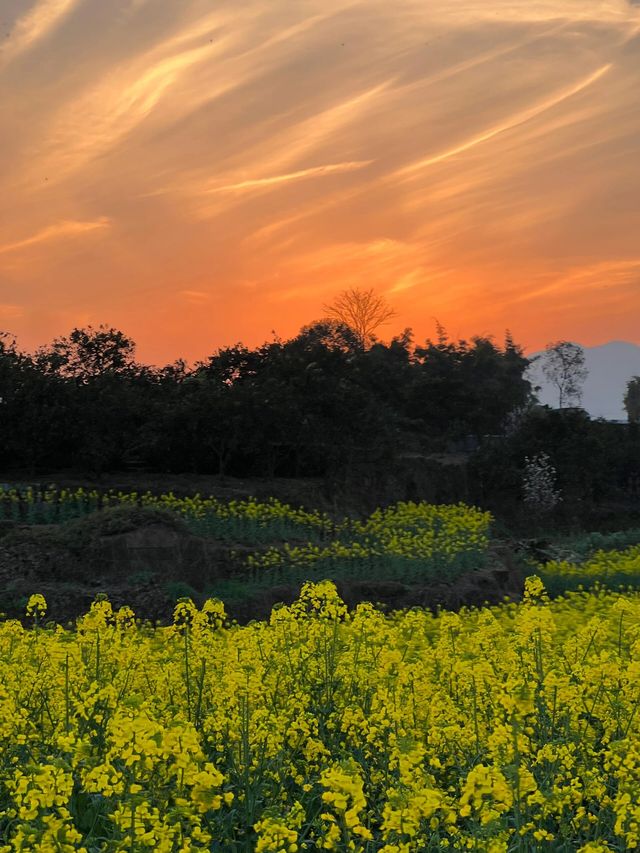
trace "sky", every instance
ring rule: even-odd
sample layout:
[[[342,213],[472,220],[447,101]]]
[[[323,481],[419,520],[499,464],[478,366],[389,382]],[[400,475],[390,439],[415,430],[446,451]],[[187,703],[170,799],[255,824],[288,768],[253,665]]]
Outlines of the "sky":
[[[195,361],[238,341],[255,346],[276,334],[286,339],[326,312],[322,308],[346,288],[376,289],[398,312],[382,339],[412,326],[418,343],[435,334],[436,319],[455,339],[480,334],[502,340],[507,327],[528,352],[561,338],[593,346],[615,338],[640,343],[637,319],[640,312],[640,1],[622,0],[111,0],[1,0],[0,28],[0,328],[15,335],[21,348],[31,350],[78,326],[108,324],[135,338],[140,360],[162,365],[180,357]]]

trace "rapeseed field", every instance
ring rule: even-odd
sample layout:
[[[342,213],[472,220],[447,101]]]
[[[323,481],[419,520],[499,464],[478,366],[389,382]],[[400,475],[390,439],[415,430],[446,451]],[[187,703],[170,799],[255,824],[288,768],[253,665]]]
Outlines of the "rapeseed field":
[[[564,590],[581,587],[586,588],[604,584],[609,587],[637,587],[640,583],[640,545],[634,545],[623,550],[599,550],[582,561],[560,560],[549,561],[544,566],[542,572],[546,584],[553,590]]]
[[[171,627],[140,624],[128,607],[116,611],[101,597],[71,631],[47,622],[46,601],[36,594],[28,601],[28,626],[9,619],[0,624],[0,851],[97,851],[283,851],[323,850],[395,853],[448,850],[621,852],[640,846],[640,595],[608,591],[574,592],[550,602],[539,577],[528,578],[523,601],[491,608],[434,614],[416,609],[386,616],[367,603],[349,613],[330,582],[305,585],[296,603],[274,609],[268,622],[228,625],[221,602],[209,599],[200,610],[188,600],[178,602]]]
[[[262,501],[252,498],[224,501],[198,494],[184,497],[177,496],[172,492],[157,494],[150,492],[87,489],[80,487],[73,489],[52,486],[45,487],[0,485],[0,514],[6,518],[31,524],[61,523],[89,515],[99,510],[111,507],[136,506],[171,511],[182,517],[194,531],[222,539],[258,543],[276,538],[303,538],[318,540],[332,533],[336,526],[326,513],[291,506],[272,497]]]
[[[424,502],[400,502],[383,509],[378,509],[365,520],[345,519],[335,527],[333,539],[325,544],[309,543],[272,548],[256,556],[250,555],[246,563],[256,581],[265,577],[265,569],[281,581],[320,580],[327,577],[337,579],[370,578],[374,577],[412,582],[422,582],[438,578],[450,580],[466,572],[485,567],[492,514],[461,503],[454,505],[431,505]]]
[[[381,579],[423,584],[433,579],[451,581],[465,573],[483,568],[486,564],[492,518],[490,513],[461,503],[452,505],[432,505],[425,502],[400,502],[375,512],[363,520],[346,517],[336,520],[319,511],[295,507],[272,498],[262,501],[253,498],[225,501],[199,495],[178,498],[171,492],[162,494],[58,488],[52,486],[48,488],[0,488],[0,517],[29,524],[62,524],[106,509],[127,506],[168,511],[181,518],[192,532],[221,541],[264,547],[244,560],[244,579],[259,587],[284,584],[299,584],[306,580],[318,581],[328,577],[338,580]]]

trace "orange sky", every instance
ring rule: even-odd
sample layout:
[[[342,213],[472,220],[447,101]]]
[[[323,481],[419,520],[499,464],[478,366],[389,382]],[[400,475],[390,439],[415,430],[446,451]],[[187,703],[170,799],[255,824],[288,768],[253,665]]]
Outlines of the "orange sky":
[[[231,342],[261,343],[274,331],[286,338],[322,313],[322,305],[347,286],[376,287],[400,314],[382,337],[411,324],[419,341],[434,333],[434,316],[456,337],[493,332],[501,341],[505,327],[530,351],[560,337],[594,345],[612,339],[640,340],[640,0],[134,0],[2,0],[0,22],[0,328],[15,333],[22,348],[31,349],[79,325],[108,323],[134,336],[141,360],[154,363],[200,358]]]

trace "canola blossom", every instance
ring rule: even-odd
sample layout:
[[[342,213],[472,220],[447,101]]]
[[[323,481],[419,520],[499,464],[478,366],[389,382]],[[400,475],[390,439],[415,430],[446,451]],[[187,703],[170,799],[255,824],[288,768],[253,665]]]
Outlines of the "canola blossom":
[[[541,574],[550,590],[554,591],[599,585],[611,587],[637,587],[640,583],[640,545],[635,545],[619,551],[611,550],[599,550],[582,562],[576,562],[565,560],[549,561],[541,569]]]
[[[337,580],[380,579],[419,583],[437,578],[451,581],[465,572],[483,568],[486,563],[492,517],[489,513],[462,503],[453,505],[431,505],[424,502],[400,502],[384,509],[378,509],[363,521],[347,517],[337,522],[322,512],[293,507],[274,498],[262,501],[253,498],[225,502],[208,496],[176,497],[172,492],[156,495],[150,493],[57,489],[53,486],[48,489],[23,488],[0,489],[0,508],[8,518],[34,524],[62,522],[85,516],[108,507],[137,506],[170,511],[181,517],[193,532],[225,541],[267,547],[245,558],[242,563],[254,585],[294,584],[331,577]],[[270,543],[282,541],[287,544],[268,547]]]
[[[195,532],[226,540],[241,540],[247,543],[259,543],[279,538],[319,540],[333,532],[336,526],[325,513],[293,507],[272,497],[262,501],[252,498],[224,501],[198,494],[186,497],[175,496],[173,492],[158,494],[150,492],[99,491],[95,489],[60,489],[53,485],[47,488],[25,487],[0,487],[0,514],[7,518],[33,524],[44,523],[59,523],[86,516],[101,509],[122,506],[137,506],[170,511],[180,515]]]
[[[454,505],[432,505],[422,502],[400,502],[385,509],[378,509],[364,521],[346,520],[336,530],[335,538],[327,544],[285,545],[281,548],[271,548],[264,553],[250,556],[247,560],[248,568],[280,571],[279,579],[289,581],[319,580],[328,577],[339,579],[382,577],[401,581],[418,582],[437,577],[449,581],[464,572],[481,568],[485,566],[492,515],[461,503]],[[261,575],[257,571],[252,577],[258,581]]]
[[[222,604],[211,599],[199,610],[188,600],[179,601],[171,627],[141,625],[128,607],[114,612],[107,599],[98,599],[72,632],[46,622],[46,601],[34,595],[28,605],[28,628],[13,619],[0,622],[0,851],[96,851],[285,851],[324,850],[393,853],[448,850],[507,851],[576,851],[596,853],[637,849],[640,844],[640,594],[574,592],[550,602],[539,577],[528,578],[523,601],[485,609],[434,613],[416,609],[387,616],[365,603],[349,613],[330,582],[306,585],[296,603],[274,609],[268,622],[228,626]]]
[[[569,561],[551,561],[545,564],[545,573],[568,577],[573,576],[588,577],[603,579],[611,576],[624,575],[640,575],[640,546],[634,546],[621,551],[609,551],[599,550],[593,556],[581,563],[576,563]]]

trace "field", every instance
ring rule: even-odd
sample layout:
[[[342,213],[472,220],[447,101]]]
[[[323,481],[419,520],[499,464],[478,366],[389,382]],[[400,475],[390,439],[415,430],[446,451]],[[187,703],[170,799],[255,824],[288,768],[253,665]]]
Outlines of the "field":
[[[211,600],[199,610],[186,600],[176,606],[174,625],[161,628],[136,623],[130,609],[113,612],[107,600],[97,601],[73,632],[42,625],[47,604],[37,595],[29,602],[30,630],[11,620],[0,627],[2,759],[2,850],[294,851],[299,850],[412,851],[441,849],[594,851],[635,849],[640,838],[637,792],[640,782],[638,658],[640,597],[605,591],[576,593],[549,602],[539,579],[530,578],[523,601],[490,608],[434,615],[418,609],[387,616],[365,603],[349,614],[329,582],[305,586],[296,604],[274,610],[269,622],[226,627],[221,603]]]
[[[167,852],[196,850],[289,853],[317,850],[395,853],[444,850],[621,852],[640,846],[640,714],[640,594],[634,590],[640,573],[636,531],[558,543],[556,557],[534,567],[517,600],[455,612],[416,607],[386,613],[366,601],[348,609],[332,581],[369,574],[406,579],[445,577],[452,586],[487,563],[491,547],[490,516],[470,507],[401,503],[363,519],[334,519],[273,501],[216,502],[209,498],[75,492],[21,493],[8,489],[0,497],[6,521],[44,530],[118,518],[124,504],[145,512],[177,514],[192,531],[246,546],[238,582],[300,581],[297,600],[275,606],[268,619],[237,624],[213,595],[178,599],[168,624],[151,623],[99,593],[86,613],[65,629],[51,620],[47,602],[37,589],[24,603],[22,618],[0,620],[0,851]]]
[[[350,601],[387,598],[395,607],[418,602],[420,595],[435,600],[438,588],[443,604],[454,589],[469,589],[481,603],[487,595],[474,587],[490,569],[489,548],[491,518],[488,513],[462,505],[434,506],[424,503],[398,503],[363,518],[329,517],[326,513],[298,508],[274,499],[222,501],[203,496],[177,497],[173,494],[25,488],[0,490],[0,610],[18,616],[38,583],[49,598],[51,618],[64,622],[87,609],[96,591],[107,591],[114,602],[132,604],[144,618],[169,619],[176,599],[187,595],[199,602],[211,596],[223,599],[231,615],[239,619],[267,618],[273,602],[294,600],[303,582],[331,578],[340,584],[342,594]],[[494,582],[490,591],[498,601],[504,593]]]

